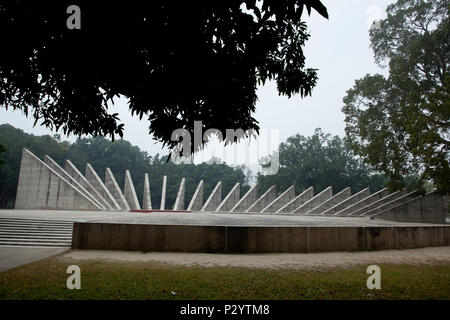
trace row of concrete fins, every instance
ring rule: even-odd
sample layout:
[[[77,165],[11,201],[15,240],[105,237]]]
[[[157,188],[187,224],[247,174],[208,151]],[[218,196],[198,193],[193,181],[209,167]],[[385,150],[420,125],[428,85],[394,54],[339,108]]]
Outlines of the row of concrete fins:
[[[110,169],[106,168],[105,184],[90,164],[86,165],[85,176],[68,160],[66,160],[64,169],[48,156],[42,161],[28,150],[24,149],[22,154],[15,208],[20,209],[70,209],[93,210],[121,210],[140,209],[140,207],[129,171],[127,170],[125,176],[125,184],[123,194]],[[145,207],[149,202],[144,202]]]
[[[217,185],[203,206],[199,200],[197,205],[193,205],[201,195],[202,182],[201,181],[189,206],[188,210],[246,213],[303,215],[340,216],[380,218],[400,221],[445,223],[445,210],[443,198],[434,192],[423,195],[419,195],[416,190],[410,192],[405,189],[391,193],[385,188],[372,194],[368,187],[352,195],[351,188],[347,187],[334,195],[331,186],[314,195],[313,186],[296,195],[294,185],[288,188],[277,197],[276,186],[272,186],[258,198],[258,185],[253,186],[243,197],[239,199],[239,184],[235,185],[221,202],[221,181]]]
[[[203,181],[200,181],[186,210],[195,211],[249,213],[307,215],[336,216],[371,217],[377,217],[381,218],[389,216],[389,219],[410,220],[406,217],[401,217],[402,214],[413,215],[420,215],[426,210],[431,210],[433,214],[429,221],[436,222],[436,213],[440,214],[440,221],[445,222],[445,212],[442,197],[434,193],[430,193],[424,196],[418,195],[416,190],[409,193],[406,189],[390,193],[386,188],[371,194],[368,187],[353,195],[351,193],[351,188],[347,187],[334,195],[331,186],[314,195],[313,186],[296,195],[294,186],[287,188],[284,192],[277,196],[276,185],[271,186],[265,193],[258,197],[258,185],[252,186],[244,196],[240,199],[240,186],[237,182],[222,201],[222,182],[217,183],[207,200],[203,204]],[[415,217],[412,220],[426,222],[424,217]],[[180,198],[180,191],[184,192],[184,180],[177,197]],[[395,211],[400,208],[400,216]]]
[[[258,185],[252,186],[244,196],[240,198],[240,184],[236,183],[222,201],[222,182],[218,182],[205,202],[203,202],[203,179],[199,183],[186,209],[185,206],[185,178],[182,178],[174,205],[172,210],[273,214],[309,215],[367,217],[387,217],[395,220],[400,215],[423,215],[424,210],[431,210],[434,214],[441,211],[445,223],[443,198],[433,192],[421,197],[416,191],[409,192],[405,189],[391,193],[386,188],[371,194],[368,187],[353,195],[348,187],[333,195],[331,186],[314,195],[313,186],[296,195],[294,186],[289,187],[278,196],[275,184],[266,190],[262,195],[258,197]],[[86,171],[84,177],[70,161],[66,160],[64,170],[47,155],[43,162],[25,148],[22,159],[16,203],[16,208],[46,208],[106,210],[129,210],[152,209],[148,173],[144,177],[142,208],[137,198],[130,172],[126,170],[123,194],[110,168],[106,169],[104,184],[90,163],[86,165]],[[160,210],[166,210],[166,195],[167,177],[163,176]],[[421,216],[416,221],[427,220]],[[431,220],[436,221],[435,216]]]

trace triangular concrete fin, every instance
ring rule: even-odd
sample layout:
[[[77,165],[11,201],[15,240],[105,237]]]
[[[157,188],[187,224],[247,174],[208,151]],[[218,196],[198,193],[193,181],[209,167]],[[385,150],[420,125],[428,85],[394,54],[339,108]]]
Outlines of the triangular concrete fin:
[[[194,211],[201,210],[201,209],[203,205],[203,180],[201,180],[198,185],[196,189],[188,206],[187,210],[190,211]]]
[[[129,170],[126,170],[125,174],[125,178],[124,195],[127,202],[131,210],[140,210],[141,208],[137,197],[132,179]]]
[[[108,210],[113,208],[111,206],[102,196],[89,182],[85,177],[75,166],[70,160],[66,160],[65,163],[65,171],[74,179],[88,191],[100,202],[102,203],[102,205]]]
[[[144,181],[143,200],[142,209],[146,209],[147,210],[152,209],[151,196],[150,191],[150,187],[148,175],[149,174],[145,173],[144,177]]]
[[[230,211],[239,200],[240,198],[240,183],[236,183],[221,203],[217,208],[216,211],[223,211],[227,212]]]
[[[202,211],[215,211],[220,204],[221,203],[222,195],[222,183],[223,182],[219,181],[213,190],[203,206],[201,210]]]

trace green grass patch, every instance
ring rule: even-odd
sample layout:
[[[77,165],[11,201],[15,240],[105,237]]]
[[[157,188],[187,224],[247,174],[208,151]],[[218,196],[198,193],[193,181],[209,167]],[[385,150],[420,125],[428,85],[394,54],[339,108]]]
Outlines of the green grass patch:
[[[369,290],[366,286],[366,281],[369,275],[365,273],[367,266],[363,265],[355,267],[316,271],[300,270],[278,270],[224,267],[198,267],[176,266],[145,262],[77,261],[53,257],[0,273],[0,299],[450,299],[450,265],[401,265],[381,264],[381,290]],[[68,290],[65,282],[69,276],[66,272],[67,267],[73,263],[81,268],[81,290]]]

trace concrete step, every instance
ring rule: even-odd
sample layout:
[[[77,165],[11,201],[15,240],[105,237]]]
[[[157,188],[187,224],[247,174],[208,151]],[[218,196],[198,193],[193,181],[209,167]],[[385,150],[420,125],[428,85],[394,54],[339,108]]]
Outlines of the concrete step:
[[[15,222],[34,223],[38,223],[57,224],[69,224],[73,223],[72,221],[62,220],[51,220],[33,219],[13,218],[6,217],[2,217],[0,220],[1,221],[7,222],[7,221],[11,222]]]

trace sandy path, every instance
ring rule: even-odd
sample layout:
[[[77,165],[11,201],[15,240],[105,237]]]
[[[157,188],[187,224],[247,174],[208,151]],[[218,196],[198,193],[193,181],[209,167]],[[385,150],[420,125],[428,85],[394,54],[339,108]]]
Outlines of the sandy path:
[[[210,267],[215,266],[224,266],[279,269],[322,269],[338,267],[349,267],[353,265],[390,263],[397,264],[450,264],[450,246],[446,247],[438,247],[414,249],[361,252],[308,253],[302,254],[221,254],[187,253],[149,252],[147,253],[123,251],[81,250],[72,250],[60,255],[60,259],[79,260],[103,260],[127,262],[153,262],[177,265]]]

